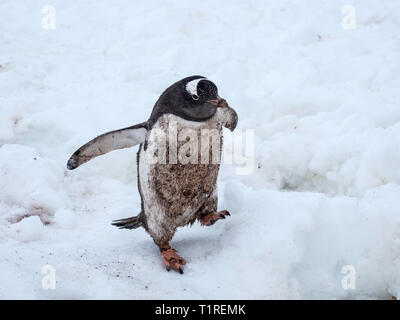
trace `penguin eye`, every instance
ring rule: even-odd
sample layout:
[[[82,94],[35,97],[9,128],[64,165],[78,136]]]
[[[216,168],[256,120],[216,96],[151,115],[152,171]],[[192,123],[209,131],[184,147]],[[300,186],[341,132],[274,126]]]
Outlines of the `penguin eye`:
[[[197,101],[199,98],[200,97],[196,94],[193,94],[191,95],[193,100]]]

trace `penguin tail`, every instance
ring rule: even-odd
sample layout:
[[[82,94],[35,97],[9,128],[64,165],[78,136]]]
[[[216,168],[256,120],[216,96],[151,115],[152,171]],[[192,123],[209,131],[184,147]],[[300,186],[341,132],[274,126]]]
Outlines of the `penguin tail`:
[[[140,213],[139,215],[132,217],[112,221],[112,223],[111,224],[119,228],[120,229],[135,229],[143,226],[143,223],[142,218]]]

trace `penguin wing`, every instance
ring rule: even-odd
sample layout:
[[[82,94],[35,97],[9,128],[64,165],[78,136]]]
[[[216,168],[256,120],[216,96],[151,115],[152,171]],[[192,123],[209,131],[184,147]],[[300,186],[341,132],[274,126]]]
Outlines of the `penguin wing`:
[[[72,155],[68,161],[67,166],[68,170],[72,170],[96,157],[117,149],[128,148],[143,143],[145,139],[147,131],[147,121],[133,126],[105,133],[93,139],[81,147]]]

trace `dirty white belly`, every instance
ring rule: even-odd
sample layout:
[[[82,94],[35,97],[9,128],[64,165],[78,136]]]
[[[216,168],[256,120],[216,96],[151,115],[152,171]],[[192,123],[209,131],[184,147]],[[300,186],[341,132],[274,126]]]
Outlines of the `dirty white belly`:
[[[219,135],[220,143],[218,150],[218,158],[220,160],[222,144],[222,128],[218,121],[216,116],[205,122],[197,122],[187,121],[170,114],[161,116],[147,135],[147,149],[142,145],[139,157],[139,178],[144,210],[149,231],[153,237],[161,237],[165,232],[173,234],[177,227],[193,222],[199,209],[207,199],[214,192],[220,163],[190,164],[183,164],[179,162],[175,164],[150,164],[148,156],[150,152],[154,152],[154,147],[161,132],[167,133],[172,124],[177,126],[177,133],[186,128],[195,129],[199,138],[201,129],[216,129]],[[213,161],[211,153],[208,162]],[[182,143],[178,142],[178,150]],[[169,148],[165,152],[168,154]]]

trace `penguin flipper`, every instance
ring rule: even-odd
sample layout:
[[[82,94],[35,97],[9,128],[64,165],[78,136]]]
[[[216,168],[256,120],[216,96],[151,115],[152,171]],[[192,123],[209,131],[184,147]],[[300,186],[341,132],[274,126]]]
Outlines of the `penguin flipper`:
[[[143,143],[145,139],[147,131],[147,121],[133,126],[105,133],[93,139],[81,147],[72,155],[68,161],[67,166],[68,170],[72,170],[92,159],[96,157],[117,149],[128,148]]]

